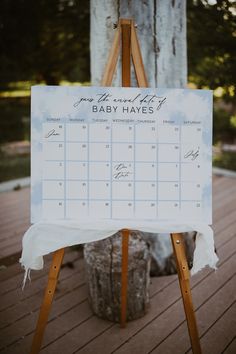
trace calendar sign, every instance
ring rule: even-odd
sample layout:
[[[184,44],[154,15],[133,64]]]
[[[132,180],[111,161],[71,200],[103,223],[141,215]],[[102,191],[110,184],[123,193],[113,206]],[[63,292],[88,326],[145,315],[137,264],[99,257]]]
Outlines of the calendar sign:
[[[212,92],[208,90],[135,88],[85,87],[33,86],[32,90],[31,103],[31,141],[32,145],[31,166],[31,219],[33,223],[44,220],[75,220],[79,221],[100,220],[138,220],[161,221],[172,220],[196,221],[211,224],[212,220],[211,193],[212,107]]]

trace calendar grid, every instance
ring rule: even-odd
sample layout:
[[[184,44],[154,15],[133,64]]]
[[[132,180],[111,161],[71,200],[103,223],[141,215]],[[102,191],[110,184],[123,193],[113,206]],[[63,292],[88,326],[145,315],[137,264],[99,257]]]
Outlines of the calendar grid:
[[[158,136],[159,132],[157,126],[156,137],[156,218],[158,218],[159,212],[158,208],[159,204],[159,176],[158,178],[159,170],[158,163],[159,145],[159,138]]]
[[[181,131],[181,126],[179,126],[179,140],[180,144],[179,153],[179,210],[181,210],[182,203],[181,202],[181,189],[182,185],[181,174],[181,169],[182,163],[181,165],[182,158],[181,154],[182,148]]]
[[[110,126],[110,148],[111,146],[110,151],[110,218],[112,219],[113,214],[112,213],[112,190],[113,182],[112,165],[112,140],[113,142],[112,137],[112,133],[113,129],[112,128],[112,123]]]
[[[136,202],[135,204],[136,198],[136,183],[135,179],[136,173],[135,174],[136,156],[136,123],[133,128],[134,133],[133,138],[134,153],[133,162],[134,160],[133,165],[133,192],[134,190],[133,195],[133,212],[135,216],[136,206]]]
[[[90,129],[90,125],[88,124],[86,125],[87,129],[87,162],[86,160],[87,166],[87,213],[89,216],[90,212],[89,214],[90,207],[89,209],[90,205],[89,186],[90,177],[89,164],[89,141]]]
[[[35,97],[32,112],[33,133],[32,138],[36,143],[33,147],[33,158],[40,156],[39,167],[34,163],[32,198],[36,216],[38,205],[43,212],[35,220],[46,217],[48,219],[74,219],[83,220],[88,217],[100,219],[132,219],[161,220],[187,218],[210,219],[211,210],[206,195],[210,193],[210,170],[209,163],[211,151],[211,135],[210,118],[211,102],[209,93],[198,90],[180,90],[158,89],[153,91],[144,89],[90,88],[74,88],[66,91],[62,88],[48,88],[37,87],[33,93]],[[166,97],[165,101],[160,108],[158,103],[159,97]],[[107,97],[100,100],[106,90]],[[201,114],[197,111],[202,107]],[[150,101],[145,99],[150,95]],[[194,104],[196,108],[192,114]],[[43,133],[40,137],[38,131]]]

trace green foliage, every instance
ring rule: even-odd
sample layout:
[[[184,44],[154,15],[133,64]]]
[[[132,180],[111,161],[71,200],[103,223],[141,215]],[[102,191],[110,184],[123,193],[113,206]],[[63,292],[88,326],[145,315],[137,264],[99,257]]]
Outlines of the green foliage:
[[[213,158],[213,165],[216,167],[224,168],[229,170],[236,171],[236,163],[235,152],[223,152]]]
[[[236,132],[236,115],[234,115],[230,117],[230,123],[231,127],[235,129],[235,134]]]
[[[199,88],[207,86],[212,89],[216,89],[218,87],[222,87],[226,98],[231,98],[235,96],[236,84],[236,20],[236,2],[231,0],[217,0],[215,5],[209,5],[206,0],[191,0],[187,2],[188,6],[187,11],[187,27],[188,47],[188,61],[190,81],[195,82]]]
[[[0,5],[0,60],[1,70],[0,83],[23,80],[35,80],[39,82],[43,80],[48,84],[57,84],[59,80],[66,78],[71,81],[84,81],[89,79],[89,1],[75,0],[7,0],[1,0]]]
[[[0,128],[1,133],[0,136],[0,144],[7,142],[25,140],[29,140],[30,128],[29,130],[30,112],[30,104],[29,98],[5,98],[0,100],[0,113],[1,111]]]
[[[228,112],[222,109],[216,108],[214,109],[213,120],[213,143],[215,144],[221,141],[232,143],[234,142],[236,134],[236,126],[233,126],[232,121],[233,123],[232,116]]]

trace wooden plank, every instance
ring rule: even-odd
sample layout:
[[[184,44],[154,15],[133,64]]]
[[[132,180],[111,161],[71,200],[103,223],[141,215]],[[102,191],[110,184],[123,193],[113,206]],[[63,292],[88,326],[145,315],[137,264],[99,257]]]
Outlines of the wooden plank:
[[[225,347],[222,353],[227,354],[235,354],[236,352],[236,336],[235,336],[232,341],[228,344],[226,348]]]
[[[209,299],[201,300],[202,303],[197,310],[198,326],[201,338],[207,330],[220,318],[227,308],[231,306],[233,301],[236,297],[235,292],[235,276],[226,281],[222,288],[221,288]],[[191,350],[188,344],[188,337],[186,332],[186,324],[183,320],[180,326],[177,320],[176,323],[176,330],[168,335],[166,339],[161,341],[160,345],[156,345],[155,350],[154,348],[153,353],[170,353],[181,354]],[[207,347],[205,352],[210,352]],[[174,315],[172,312],[172,318],[174,321]],[[219,332],[217,338],[221,336]]]
[[[7,203],[10,202],[17,200],[22,200],[31,198],[30,197],[30,188],[28,187],[26,187],[16,191],[10,191],[2,192],[1,191],[0,196],[1,203],[8,205]],[[0,204],[2,205],[4,204]],[[1,206],[0,208],[1,210]]]
[[[1,333],[3,338],[0,343],[0,348],[10,346],[19,340],[23,336],[29,335],[34,332],[35,327],[38,316],[38,310],[40,306],[42,298],[42,290],[37,294],[35,294],[34,302],[34,306],[37,307],[36,310],[32,311],[28,308],[28,312],[21,318],[17,321],[8,326],[1,330]],[[57,292],[55,298],[55,302],[69,294],[76,288],[79,290],[84,284],[84,273],[76,274],[72,277],[67,278],[60,282],[59,290]],[[66,328],[64,323],[62,330],[63,332]],[[27,306],[28,299],[26,300],[25,305]],[[50,318],[53,319],[53,314],[52,314]],[[83,290],[80,294],[84,294]],[[42,286],[42,289],[46,287]],[[23,309],[23,311],[27,311],[27,310]],[[72,311],[74,314],[74,309]],[[56,320],[58,316],[56,315]],[[76,283],[76,279],[78,280]],[[57,320],[55,321],[57,324]],[[69,323],[66,325],[70,325]]]
[[[79,306],[72,309],[71,311],[67,309],[73,301],[83,300],[81,293],[86,297],[86,289],[87,288],[83,287],[70,293],[61,299],[57,300],[52,310],[52,315],[53,321],[50,320],[48,325],[47,325],[43,347],[55,341],[61,337],[65,334],[65,330],[68,331],[72,328],[79,326],[82,322],[86,321],[85,313],[83,309]],[[19,343],[8,348],[9,354],[11,353],[20,354],[28,349],[30,344],[28,337],[32,338],[30,334],[23,339]],[[164,277],[159,280],[155,279],[157,285],[156,288],[159,287],[159,291],[165,285],[167,281],[170,282],[170,277]],[[88,319],[90,319],[92,314],[90,309],[88,307]],[[69,319],[67,316],[67,312],[70,312]],[[110,325],[111,325],[111,322],[106,322]],[[61,307],[60,301],[63,303]],[[62,312],[62,308],[63,310],[65,313]]]
[[[5,269],[0,272],[0,280],[1,284],[0,291],[0,295],[3,295],[19,288],[22,283],[23,278],[24,274],[24,270],[19,263],[17,263]],[[64,259],[62,267],[66,266],[68,262],[72,263],[73,267],[76,268],[78,263],[75,263],[83,257],[82,250],[72,250],[69,248],[67,248]],[[26,283],[26,290],[33,283],[38,279],[45,275],[50,267],[51,259],[51,254],[44,256],[44,266],[43,270],[37,271],[32,271],[31,276],[31,283]]]
[[[184,316],[182,312],[180,300],[174,304],[174,305],[170,307],[159,316],[141,331],[134,335],[128,340],[130,341],[116,351],[117,354],[133,352],[137,352],[140,354],[144,354],[151,351],[167,336],[172,333],[179,324],[184,321]],[[210,288],[206,289],[202,285],[193,289],[193,294],[205,292],[205,297],[204,301],[206,300],[207,296],[211,296],[214,290],[215,289]],[[234,280],[231,280],[230,287],[231,291],[227,301],[232,302],[232,294],[234,291]],[[186,352],[181,349],[177,351],[178,345],[178,340],[174,342],[175,344],[175,349],[174,353],[181,353]],[[183,342],[187,343],[187,349],[191,346],[188,339],[187,332],[183,341],[181,341],[181,345]],[[224,294],[220,293],[220,298],[216,306],[220,304],[224,304]],[[216,286],[218,289],[220,285],[214,280]],[[211,351],[206,350],[205,353],[211,353]],[[221,278],[221,283],[226,280]],[[160,353],[157,347],[156,353]],[[215,312],[210,311],[213,315]],[[224,275],[228,275],[227,271]],[[220,307],[218,306],[218,310],[220,311]],[[236,264],[236,262],[234,262],[234,267]],[[214,299],[212,305],[214,306]],[[199,301],[197,305],[199,307]],[[201,321],[200,323],[200,329],[201,327]],[[145,338],[145,341],[142,339]],[[198,321],[199,323],[199,316]]]
[[[231,250],[235,248],[232,246],[232,242],[231,244],[229,244],[224,247],[226,250],[224,253],[228,255]],[[221,250],[219,255],[222,261],[223,257],[224,259],[224,254],[222,254]],[[14,302],[15,297],[14,295],[13,300]],[[194,278],[198,277],[198,275],[194,277]]]
[[[233,194],[234,188],[231,190],[230,195],[228,192],[228,200],[226,204],[224,194],[221,187],[218,192],[221,193],[221,198],[219,198],[218,202],[215,209],[219,211],[219,217],[223,216],[222,219],[216,220],[215,228],[217,233],[216,234],[216,243],[220,246],[219,253],[222,260],[222,250],[227,250],[227,254],[224,255],[227,257],[235,250],[232,238],[235,234],[233,231],[235,227],[236,214],[234,211],[234,206],[233,202],[234,202]],[[197,275],[192,279],[196,279],[201,282],[201,276]],[[59,311],[58,314],[59,316],[64,317],[63,313]],[[223,203],[224,207],[220,204],[222,197],[223,199]],[[64,299],[66,299],[69,293],[66,293]],[[224,262],[224,257],[223,258],[223,264],[225,264],[230,260]],[[29,339],[30,334],[25,337]],[[21,319],[18,324],[21,325]],[[16,275],[17,273],[19,277],[19,273],[17,270]],[[28,301],[25,301],[26,306]],[[33,297],[31,300],[33,304]],[[20,337],[17,339],[15,340],[20,340]],[[9,349],[14,346],[13,344]],[[26,351],[22,350],[21,353]],[[208,274],[206,271],[204,274]],[[9,295],[11,299],[11,294],[9,294]],[[132,324],[131,322],[128,327]],[[228,213],[229,209],[231,211]],[[3,275],[2,279],[4,279]],[[142,325],[145,326],[146,324]],[[1,277],[1,271],[0,276]],[[209,273],[212,274],[212,272]],[[169,279],[173,277],[168,278]]]
[[[79,347],[81,347],[87,343],[90,339],[92,334],[96,336],[102,334],[104,330],[112,326],[111,322],[105,321],[94,316],[85,322],[80,326],[70,332],[66,333],[64,337],[60,338],[55,342],[51,345],[41,350],[41,354],[54,354],[63,353],[72,354]],[[80,334],[83,333],[83,335]]]
[[[176,282],[163,291],[163,298],[161,298],[159,294],[151,299],[151,308],[148,314],[143,318],[134,322],[130,322],[125,331],[118,331],[115,325],[110,330],[105,332],[100,336],[90,343],[79,352],[84,353],[94,353],[95,350],[101,351],[105,354],[107,354],[116,350],[119,353],[130,353],[134,352],[141,353],[147,353],[155,345],[155,341],[158,337],[161,342],[164,336],[164,330],[169,333],[176,328],[172,324],[173,310],[176,318],[180,318],[180,322],[185,320],[183,309],[181,305],[181,299],[176,278]],[[208,289],[208,295],[216,289],[220,288],[222,281],[231,276],[231,275],[235,268],[231,267],[231,262],[235,258],[233,257],[226,263],[221,271],[223,275],[220,283],[214,279],[215,272],[211,272],[212,279],[211,281],[212,289]],[[204,287],[198,279],[197,284],[194,284],[199,293],[203,293]],[[233,247],[231,243],[225,251],[225,256],[227,258],[228,250]],[[208,275],[204,280],[204,284],[210,283],[209,282],[210,277]],[[189,345],[190,345],[187,332],[186,333],[187,340]],[[236,249],[236,241],[233,248]],[[204,297],[201,297],[201,301],[204,301]],[[168,311],[168,316],[164,315]],[[220,272],[220,268],[217,272]]]
[[[47,274],[44,272],[42,277],[41,277],[27,286],[25,288],[23,292],[22,291],[20,286],[16,289],[1,296],[0,311],[4,311],[8,308],[13,307],[16,303],[16,298],[18,303],[22,301],[25,301],[35,294],[41,293],[42,295],[42,289],[44,289],[46,280],[47,280]],[[63,272],[61,273],[60,282],[60,287],[64,286],[63,285],[63,280],[69,278],[75,277],[76,272],[78,277],[79,275],[83,269],[83,260],[79,260],[73,264],[75,264],[75,271],[72,273],[70,268],[67,267],[63,268]],[[73,285],[76,286],[76,283]],[[40,304],[37,305],[40,306]]]
[[[40,307],[40,302],[42,294],[42,291],[38,291],[31,296],[24,299],[24,298],[17,302],[12,306],[5,309],[1,311],[0,322],[0,328],[4,328],[10,325],[14,325],[15,322],[18,321],[28,315],[29,313],[38,311]],[[84,274],[75,270],[73,272],[69,267],[65,273],[62,268],[62,279],[58,287],[55,299],[60,299],[66,296],[72,291],[73,291],[79,287],[83,286],[84,282]],[[71,271],[73,276],[70,275]],[[83,268],[81,265],[81,271]],[[67,272],[67,278],[65,274]]]
[[[10,210],[9,213],[11,216],[9,220],[9,221],[4,220],[1,225],[0,229],[1,235],[1,240],[7,239],[6,238],[5,234],[15,226],[19,227],[26,224],[26,222],[28,227],[30,223],[30,215],[25,210],[24,213],[20,218],[14,216],[11,212]],[[18,217],[18,214],[17,215]]]
[[[211,328],[203,338],[201,342],[204,352],[214,354],[218,354],[222,353],[227,344],[233,339],[235,335],[236,321],[236,302],[234,305],[228,309],[225,313]],[[219,338],[219,333],[220,335],[220,341]]]
[[[128,331],[126,330],[129,329],[131,324],[131,326],[133,325],[132,321],[124,332]],[[232,245],[228,245],[228,249],[232,249]],[[154,305],[155,307],[157,303],[163,303],[159,301],[160,302],[156,302],[155,300]],[[167,291],[168,295],[169,294],[171,293],[171,289],[170,287],[169,289],[170,291]],[[109,337],[110,338],[114,340],[114,337],[108,336],[107,339],[107,341]],[[144,319],[145,319],[144,325],[145,325],[146,319],[146,315]],[[63,330],[63,325],[62,328],[62,333],[66,331]],[[226,253],[225,251],[226,255],[228,253],[226,249]],[[161,278],[160,279],[156,279],[156,280],[160,280]],[[22,325],[19,322],[20,326]],[[169,277],[172,278],[174,277]],[[88,328],[87,326],[86,328]],[[56,322],[57,324],[57,321]],[[32,328],[31,329],[32,331]],[[119,334],[120,336],[120,333]],[[104,344],[104,341],[103,342]]]

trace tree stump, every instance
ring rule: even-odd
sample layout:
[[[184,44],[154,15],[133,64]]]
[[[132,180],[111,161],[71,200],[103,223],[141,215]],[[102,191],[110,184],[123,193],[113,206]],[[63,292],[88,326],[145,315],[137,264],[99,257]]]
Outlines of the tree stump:
[[[121,268],[122,254],[121,250],[122,244],[122,234],[119,232],[109,238],[103,240],[86,244],[84,248],[84,255],[87,278],[89,298],[89,302],[93,312],[98,316],[105,319],[116,322],[120,322],[121,302]],[[149,295],[150,269],[151,257],[147,243],[139,236],[137,232],[131,231],[129,239],[128,279],[127,304],[127,321],[136,319],[144,315],[147,311],[149,303]]]

